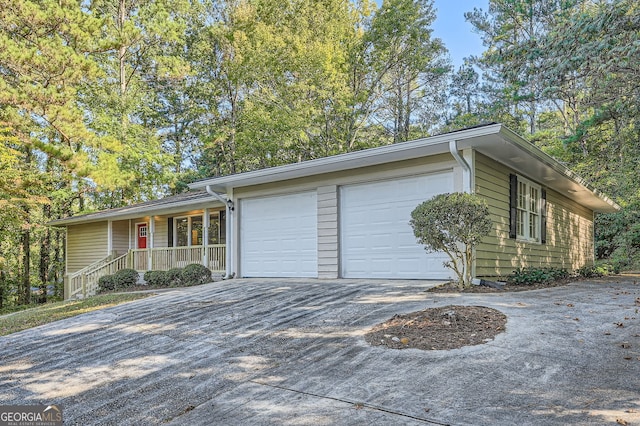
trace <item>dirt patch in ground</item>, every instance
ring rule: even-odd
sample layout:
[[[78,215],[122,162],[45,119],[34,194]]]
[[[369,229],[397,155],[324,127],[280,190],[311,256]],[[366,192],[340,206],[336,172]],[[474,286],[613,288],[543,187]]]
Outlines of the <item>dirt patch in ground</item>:
[[[450,282],[426,290],[427,292],[444,293],[482,293],[507,292],[515,292],[551,288],[565,285],[569,283],[578,281],[578,279],[573,279],[571,280],[559,280],[546,283],[524,284],[513,284],[507,283],[500,289],[490,287],[481,285],[473,285],[464,289],[459,288],[456,283]]]
[[[365,336],[365,341],[374,346],[384,346],[395,349],[414,348],[424,350],[446,350],[485,343],[494,339],[496,335],[505,331],[507,318],[503,313],[491,308],[479,306],[465,306],[449,305],[444,307],[432,308],[403,315],[395,315],[391,319],[372,328]]]

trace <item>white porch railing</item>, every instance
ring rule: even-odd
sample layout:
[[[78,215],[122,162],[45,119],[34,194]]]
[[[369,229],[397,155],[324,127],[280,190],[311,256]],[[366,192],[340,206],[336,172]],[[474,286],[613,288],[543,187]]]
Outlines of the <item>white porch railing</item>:
[[[214,273],[226,273],[226,245],[222,244],[215,245],[143,249],[132,249],[127,253],[113,260],[113,256],[108,256],[68,276],[68,292],[64,295],[68,299],[80,296],[85,297],[95,294],[98,289],[98,280],[103,276],[112,274],[122,269],[131,268],[141,272],[149,270],[168,270],[174,268],[181,268],[193,263],[199,263],[205,265]]]
[[[79,270],[68,275],[67,279],[68,283],[67,292],[65,292],[65,298],[69,299],[75,297],[79,294],[85,292],[83,291],[84,285],[85,275],[87,272],[103,265],[110,261],[112,258],[112,254],[104,258],[97,261]]]
[[[127,267],[127,254],[113,259],[111,255],[74,273],[69,276],[69,298],[78,297],[81,293],[83,298],[96,293],[98,288],[98,280],[103,276],[112,274]]]
[[[129,251],[130,260],[129,267],[138,271],[157,270],[168,270],[174,268],[181,268],[193,263],[205,264],[212,272],[223,273],[226,271],[226,245],[222,244],[217,244],[205,246],[194,246],[142,249],[133,249]]]

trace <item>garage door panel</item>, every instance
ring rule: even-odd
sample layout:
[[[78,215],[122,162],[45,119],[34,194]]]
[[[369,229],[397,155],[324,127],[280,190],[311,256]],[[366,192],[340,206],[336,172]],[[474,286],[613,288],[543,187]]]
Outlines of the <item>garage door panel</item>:
[[[243,199],[240,206],[240,254],[241,274],[245,277],[317,277],[317,200],[315,191],[278,196]]]
[[[427,253],[422,246],[417,243],[409,222],[411,211],[420,203],[438,194],[453,191],[453,172],[442,173],[371,183],[345,186],[341,188],[340,200],[341,258],[341,275],[346,278],[396,278],[439,279],[448,278],[452,275],[442,264],[446,257],[444,253]]]

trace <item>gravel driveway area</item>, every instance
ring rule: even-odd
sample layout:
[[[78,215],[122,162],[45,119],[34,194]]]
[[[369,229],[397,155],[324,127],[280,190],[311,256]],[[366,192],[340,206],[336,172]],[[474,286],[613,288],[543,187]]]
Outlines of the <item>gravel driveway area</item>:
[[[268,279],[239,279],[164,292],[155,296],[75,317],[0,338],[0,404],[58,404],[63,406],[65,424],[136,425],[150,424],[191,425],[399,425],[449,424],[454,425],[567,425],[640,424],[640,288],[634,276],[621,276],[541,290],[495,294],[445,294],[424,292],[436,282],[410,281]],[[449,304],[487,306],[507,314],[506,332],[486,344],[445,351],[400,350],[369,346],[362,337],[371,327],[396,315]]]

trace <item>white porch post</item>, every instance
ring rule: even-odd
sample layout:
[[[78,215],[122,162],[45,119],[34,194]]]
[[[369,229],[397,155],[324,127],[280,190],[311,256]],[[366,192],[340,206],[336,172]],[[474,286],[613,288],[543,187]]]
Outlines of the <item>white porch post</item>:
[[[226,265],[226,275],[230,278],[234,274],[233,269],[233,254],[232,252],[234,247],[233,240],[234,242],[233,227],[233,214],[235,207],[233,203],[233,189],[230,187],[227,193],[228,200],[232,200],[231,206],[227,202],[226,209],[226,257],[225,261]]]
[[[204,266],[208,267],[209,263],[208,254],[209,228],[210,222],[210,212],[209,208],[205,208],[203,215],[204,215],[203,220],[203,253],[202,260]]]
[[[107,256],[111,256],[113,249],[113,227],[112,220],[108,220],[107,223]]]
[[[148,265],[147,269],[152,271],[153,251],[154,246],[155,224],[155,216],[150,216],[148,227]]]
[[[233,189],[228,187],[226,198],[223,197],[212,189],[210,185],[206,185],[207,192],[218,200],[226,205],[226,253],[225,258],[226,278],[232,278],[233,270],[231,262],[233,258],[232,252],[233,244],[233,237],[232,232],[233,228],[232,221],[232,214],[234,209],[233,194]]]

